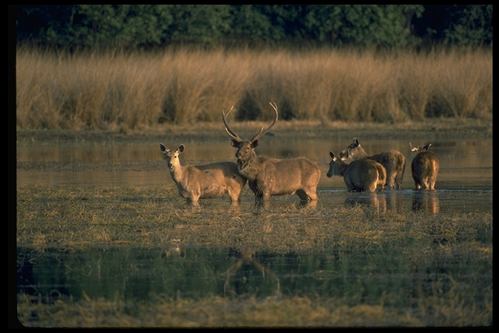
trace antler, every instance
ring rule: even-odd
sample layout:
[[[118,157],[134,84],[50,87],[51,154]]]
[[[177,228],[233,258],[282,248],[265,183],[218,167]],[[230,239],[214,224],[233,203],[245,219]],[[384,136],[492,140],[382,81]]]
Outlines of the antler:
[[[222,112],[222,117],[225,127],[225,129],[228,135],[234,140],[238,142],[242,142],[243,140],[231,129],[230,128],[227,123],[226,116],[231,112],[234,107],[233,105],[228,112],[225,115],[223,111]]]
[[[269,131],[274,125],[277,122],[278,118],[278,109],[276,103],[269,102],[269,103],[272,107],[274,109],[275,115],[274,121],[272,123],[268,128],[264,130],[262,126],[261,130],[249,141],[252,142],[253,142],[257,140]]]

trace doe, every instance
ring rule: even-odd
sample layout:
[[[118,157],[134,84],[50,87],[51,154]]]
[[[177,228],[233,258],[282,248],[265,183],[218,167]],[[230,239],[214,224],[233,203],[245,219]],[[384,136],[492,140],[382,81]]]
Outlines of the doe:
[[[178,189],[179,195],[185,199],[194,206],[199,206],[199,199],[215,198],[220,197],[227,193],[230,197],[232,206],[238,206],[241,193],[246,183],[246,178],[239,173],[236,163],[232,162],[220,162],[202,165],[193,165],[183,166],[180,164],[179,155],[184,152],[185,147],[182,143],[176,150],[169,149],[160,143],[160,151],[165,154],[170,174]]]
[[[340,158],[347,163],[363,158],[368,158],[376,161],[385,167],[387,176],[385,185],[389,189],[400,189],[402,183],[405,170],[406,160],[405,156],[400,152],[396,150],[390,150],[382,152],[381,153],[369,156],[368,155],[360,144],[358,138],[353,138],[352,142],[347,148],[340,152]]]
[[[379,192],[383,191],[386,180],[386,171],[382,164],[367,158],[356,160],[347,165],[342,159],[335,156],[334,152],[330,151],[331,160],[328,172],[326,177],[330,178],[334,175],[343,177],[347,188],[348,192],[359,191],[374,192],[379,185]]]

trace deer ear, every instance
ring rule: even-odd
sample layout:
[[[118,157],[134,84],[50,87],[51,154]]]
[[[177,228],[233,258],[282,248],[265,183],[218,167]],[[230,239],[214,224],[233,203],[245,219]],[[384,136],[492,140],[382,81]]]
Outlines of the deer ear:
[[[237,148],[239,146],[239,142],[233,139],[231,141],[232,148],[233,147]]]
[[[329,154],[332,159],[334,159],[335,156],[333,151],[330,151]]]
[[[185,149],[185,148],[184,144],[182,144],[178,147],[178,151],[181,153],[183,153]]]
[[[252,148],[256,148],[258,145],[258,140],[256,140],[252,142],[251,146]]]
[[[167,149],[168,150],[161,142],[160,144],[160,148],[161,152],[166,153]]]

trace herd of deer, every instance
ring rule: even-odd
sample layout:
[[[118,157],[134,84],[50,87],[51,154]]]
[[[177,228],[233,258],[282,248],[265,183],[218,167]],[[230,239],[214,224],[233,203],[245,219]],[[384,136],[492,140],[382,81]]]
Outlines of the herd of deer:
[[[185,145],[180,145],[175,151],[160,144],[160,151],[165,154],[171,177],[177,186],[179,194],[194,206],[199,206],[199,199],[216,198],[228,193],[232,205],[238,205],[243,188],[247,181],[250,188],[254,193],[256,204],[267,206],[271,196],[297,194],[302,202],[314,202],[318,201],[317,188],[321,175],[318,164],[303,157],[284,159],[271,158],[257,155],[255,149],[258,145],[258,140],[274,126],[278,119],[278,109],[276,103],[270,103],[275,113],[274,121],[265,129],[262,127],[258,133],[249,140],[242,140],[237,133],[230,128],[227,122],[227,115],[232,111],[233,107],[226,113],[222,112],[222,118],[227,133],[231,139],[232,147],[236,148],[236,162],[221,162],[203,165],[195,165],[182,166],[178,157],[185,149]],[[385,186],[389,189],[400,189],[404,174],[406,160],[403,154],[396,150],[389,150],[369,157],[362,147],[356,137],[352,143],[337,156],[330,150],[331,162],[326,176],[330,178],[334,175],[343,177],[349,192],[358,191],[375,192],[377,187],[381,192]],[[434,190],[439,168],[439,159],[429,148],[431,144],[424,146],[414,146],[409,142],[412,158],[411,169],[416,189]]]

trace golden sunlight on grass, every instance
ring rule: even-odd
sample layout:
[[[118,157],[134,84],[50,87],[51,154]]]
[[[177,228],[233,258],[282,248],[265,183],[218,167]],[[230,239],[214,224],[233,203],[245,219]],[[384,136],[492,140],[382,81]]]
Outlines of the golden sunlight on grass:
[[[16,54],[16,116],[18,129],[120,129],[125,131],[164,124],[191,124],[201,122],[220,122],[220,111],[236,105],[241,120],[267,120],[271,113],[266,113],[269,101],[275,101],[279,107],[281,120],[298,120],[317,121],[323,124],[339,121],[403,123],[437,117],[469,118],[490,120],[492,113],[492,60],[491,51],[434,50],[430,52],[397,51],[382,53],[370,51],[324,49],[294,52],[283,50],[240,50],[236,51],[216,50],[208,51],[188,49],[151,54],[137,52],[128,54],[116,52],[73,54],[53,54],[35,49],[19,47]]]

